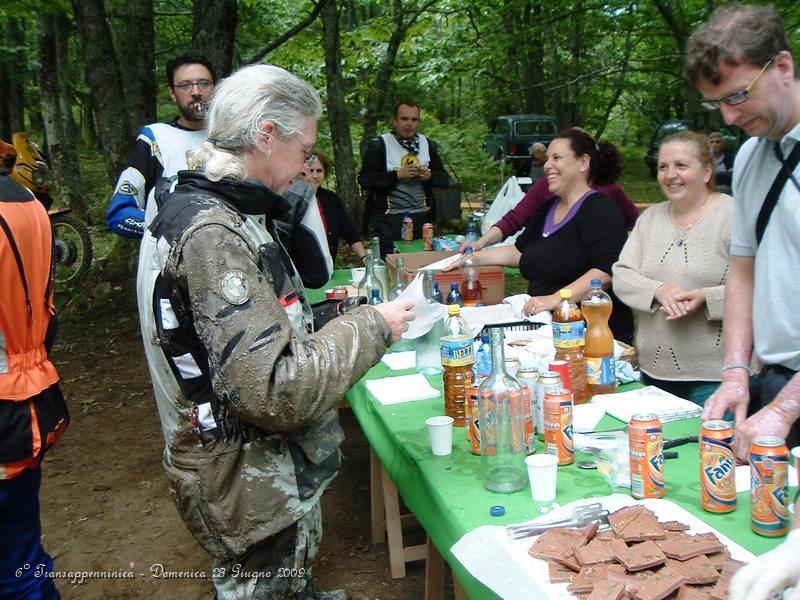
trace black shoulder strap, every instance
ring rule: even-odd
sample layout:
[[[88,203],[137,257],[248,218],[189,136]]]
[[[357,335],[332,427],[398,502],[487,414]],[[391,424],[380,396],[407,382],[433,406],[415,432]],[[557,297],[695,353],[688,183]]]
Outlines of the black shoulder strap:
[[[774,150],[777,157],[781,164],[781,167],[772,185],[769,190],[758,215],[756,223],[756,237],[757,245],[760,245],[771,215],[775,207],[780,194],[786,183],[791,176],[794,170],[800,161],[800,142],[795,143],[794,147],[788,158],[784,159],[779,143],[777,141],[774,145]]]

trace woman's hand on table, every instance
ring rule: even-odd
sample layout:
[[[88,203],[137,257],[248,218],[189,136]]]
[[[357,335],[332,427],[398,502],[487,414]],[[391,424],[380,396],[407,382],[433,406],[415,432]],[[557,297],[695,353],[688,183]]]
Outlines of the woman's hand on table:
[[[693,314],[705,304],[706,300],[706,296],[704,290],[700,289],[693,290],[679,293],[674,296],[675,301],[684,309],[684,313],[679,315],[670,315],[666,309],[662,306],[659,310],[668,314],[665,320],[677,320]]]
[[[535,296],[530,298],[524,306],[522,312],[523,316],[530,316],[535,315],[541,312],[555,310],[560,300],[560,297],[557,293],[545,296]]]
[[[800,581],[800,529],[794,529],[789,534],[784,542],[772,550],[756,558],[737,572],[731,580],[728,596],[730,600],[765,600],[776,592],[782,592],[785,588],[794,587],[794,592],[787,597],[791,600],[796,600],[800,595],[798,588]]]
[[[405,298],[374,305],[374,308],[381,314],[388,324],[392,333],[392,341],[396,342],[400,339],[403,333],[408,330],[408,322],[416,318],[415,313],[411,310],[414,305],[412,299]]]

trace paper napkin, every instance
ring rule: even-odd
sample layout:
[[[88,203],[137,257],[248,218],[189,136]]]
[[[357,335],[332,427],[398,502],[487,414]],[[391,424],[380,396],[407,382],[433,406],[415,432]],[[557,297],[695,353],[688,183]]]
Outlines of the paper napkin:
[[[366,382],[367,389],[380,404],[387,405],[409,402],[440,396],[440,392],[431,386],[425,377],[420,374],[409,375],[370,380]]]

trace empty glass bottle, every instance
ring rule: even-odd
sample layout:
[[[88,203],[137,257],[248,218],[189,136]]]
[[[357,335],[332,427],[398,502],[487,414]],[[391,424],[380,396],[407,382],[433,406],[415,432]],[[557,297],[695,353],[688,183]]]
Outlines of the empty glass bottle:
[[[383,285],[383,292],[380,296],[386,299],[386,295],[390,289],[388,270],[385,263],[381,258],[380,241],[379,237],[376,236],[372,238],[372,244],[371,248],[373,253],[373,262],[375,275],[380,280]]]
[[[527,478],[524,460],[526,455],[525,436],[525,417],[522,388],[518,382],[505,371],[504,344],[504,337],[502,328],[490,328],[492,352],[492,374],[479,386],[479,405],[481,457],[485,489],[495,492],[508,493],[518,491],[527,485]]]
[[[432,327],[428,332],[417,339],[416,350],[416,371],[425,375],[437,375],[443,372],[440,350],[440,340],[443,334],[444,320],[444,307],[433,299],[434,271],[424,271],[423,278],[423,292],[427,300],[432,307],[440,311],[440,316],[434,323]]]
[[[399,295],[407,286],[405,279],[405,272],[404,259],[401,257],[397,257],[395,265],[395,269],[394,284],[389,291],[388,298],[389,301],[396,299]]]
[[[363,298],[368,302],[372,297],[372,290],[377,289],[381,298],[387,297],[382,282],[376,276],[374,272],[374,265],[372,248],[366,249],[365,270],[365,274],[358,286],[358,296]]]

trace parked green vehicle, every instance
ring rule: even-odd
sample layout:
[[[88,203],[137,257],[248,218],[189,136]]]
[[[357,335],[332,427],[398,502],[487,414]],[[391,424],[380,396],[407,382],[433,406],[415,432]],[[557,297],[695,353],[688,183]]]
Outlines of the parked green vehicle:
[[[492,157],[498,160],[509,159],[513,162],[530,158],[529,146],[537,141],[548,145],[557,134],[558,130],[555,118],[547,115],[525,114],[498,116],[491,131],[486,137],[484,143],[484,149]]]

